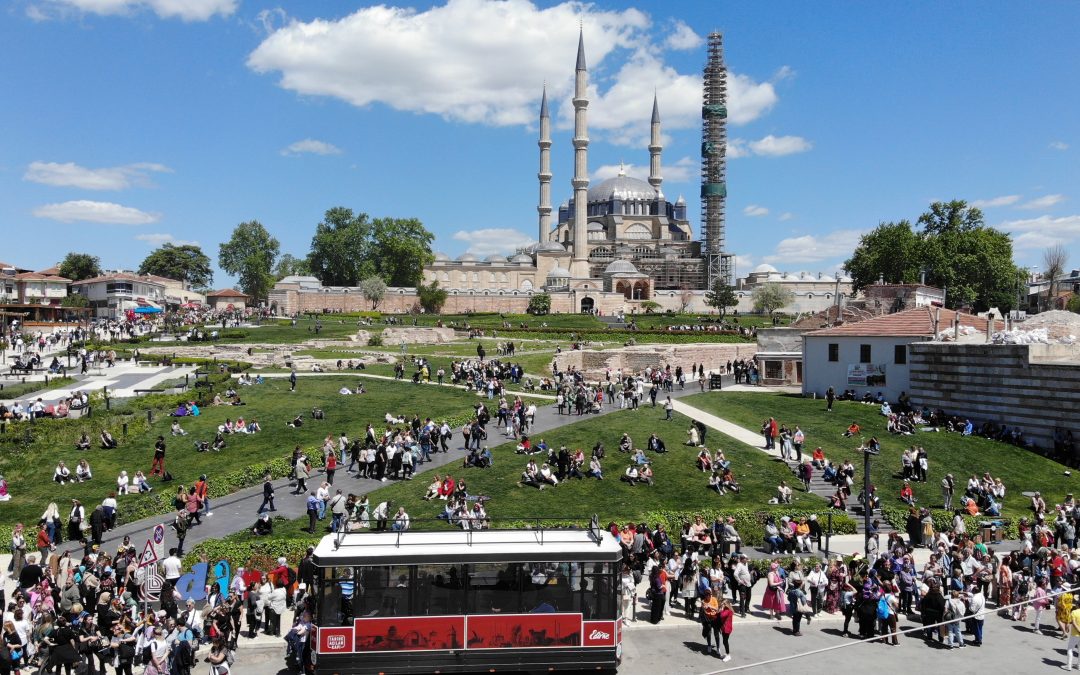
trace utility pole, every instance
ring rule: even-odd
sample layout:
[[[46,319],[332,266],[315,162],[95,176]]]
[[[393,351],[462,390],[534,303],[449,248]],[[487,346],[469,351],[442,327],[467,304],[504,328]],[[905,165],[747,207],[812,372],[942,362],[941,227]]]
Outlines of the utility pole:
[[[864,519],[864,552],[869,563],[871,531],[872,509],[870,486],[871,486],[870,476],[871,472],[871,457],[878,452],[867,445],[863,447],[864,459],[864,474],[863,497]]]

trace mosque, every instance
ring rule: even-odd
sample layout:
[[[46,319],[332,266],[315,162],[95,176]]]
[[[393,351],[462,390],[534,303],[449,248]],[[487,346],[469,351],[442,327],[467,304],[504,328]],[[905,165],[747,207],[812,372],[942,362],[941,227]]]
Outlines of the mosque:
[[[705,268],[700,242],[693,239],[684,198],[669,202],[662,191],[661,160],[661,122],[658,102],[654,96],[649,144],[650,170],[647,182],[620,171],[618,175],[591,186],[588,175],[587,74],[583,37],[579,36],[573,104],[575,113],[573,144],[574,152],[573,196],[555,211],[551,201],[551,124],[546,89],[542,98],[539,119],[540,164],[537,244],[508,257],[493,255],[480,260],[468,252],[453,260],[443,253],[436,253],[434,262],[425,269],[425,282],[436,281],[453,295],[478,293],[516,296],[544,292],[552,295],[553,311],[592,311],[600,309],[630,309],[624,305],[650,300],[661,302],[678,294],[704,288]]]
[[[712,34],[703,106],[703,142],[702,223],[709,221],[714,243],[710,250],[709,236],[694,238],[683,197],[669,202],[663,191],[660,103],[654,98],[651,119],[648,180],[642,180],[620,173],[592,186],[588,175],[587,72],[583,36],[579,35],[575,75],[572,196],[556,210],[551,202],[551,122],[546,88],[542,97],[539,116],[539,189],[537,242],[511,256],[491,255],[481,260],[468,252],[454,259],[440,252],[424,270],[424,283],[436,282],[449,293],[443,312],[524,312],[534,294],[549,293],[552,313],[600,312],[606,314],[641,312],[646,301],[656,302],[661,310],[713,312],[704,302],[710,268],[735,286],[739,312],[753,311],[753,288],[766,283],[780,283],[792,291],[793,301],[784,311],[813,312],[832,306],[838,293],[851,298],[851,280],[804,272],[788,273],[763,264],[743,280],[733,280],[734,256],[723,251],[724,160],[726,108],[720,35]],[[325,287],[313,276],[290,276],[279,281],[269,295],[272,308],[281,313],[312,311],[357,311],[371,308],[357,287]],[[389,288],[378,309],[387,312],[406,312],[417,306],[416,288]],[[720,77],[710,84],[710,69]]]

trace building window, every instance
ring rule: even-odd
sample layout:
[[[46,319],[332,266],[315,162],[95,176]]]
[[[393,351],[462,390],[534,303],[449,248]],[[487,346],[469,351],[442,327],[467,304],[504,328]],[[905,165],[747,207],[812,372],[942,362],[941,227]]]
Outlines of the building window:
[[[828,346],[828,362],[838,362],[839,358],[839,347],[838,343],[829,343]]]
[[[783,379],[783,361],[777,360],[768,360],[764,362],[765,378],[773,380]]]
[[[907,360],[907,355],[906,351],[907,345],[894,345],[894,363],[899,365],[906,364]]]
[[[871,345],[867,344],[861,344],[860,347],[860,363],[870,363],[872,359],[872,354]]]

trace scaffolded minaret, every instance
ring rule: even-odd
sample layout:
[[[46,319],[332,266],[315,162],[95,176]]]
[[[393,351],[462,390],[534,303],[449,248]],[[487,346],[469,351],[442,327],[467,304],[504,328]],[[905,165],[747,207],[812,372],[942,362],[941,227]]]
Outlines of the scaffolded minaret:
[[[589,274],[587,243],[587,191],[589,184],[588,173],[587,150],[589,142],[587,130],[587,75],[582,30],[579,35],[573,104],[575,112],[575,119],[573,143],[575,164],[572,185],[574,192],[573,230],[572,234],[573,254],[570,272],[574,278],[587,278]]]
[[[718,278],[728,285],[732,284],[734,272],[732,265],[734,256],[725,252],[726,160],[726,69],[723,58],[722,34],[713,32],[708,39],[708,58],[704,71],[702,122],[701,226],[702,230],[702,254],[706,263],[706,287],[710,289]]]
[[[538,175],[540,189],[539,202],[537,209],[539,215],[538,232],[538,243],[545,243],[550,235],[552,210],[551,201],[551,184],[552,174],[550,164],[550,149],[552,145],[550,130],[550,118],[545,84],[540,111],[539,129],[540,167]]]

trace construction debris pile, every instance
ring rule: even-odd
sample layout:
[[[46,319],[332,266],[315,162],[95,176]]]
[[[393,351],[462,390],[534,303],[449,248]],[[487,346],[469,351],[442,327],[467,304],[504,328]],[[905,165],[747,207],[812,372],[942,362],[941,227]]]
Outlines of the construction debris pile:
[[[991,340],[996,344],[1077,344],[1080,333],[1080,314],[1059,310],[1053,310],[1035,315],[1022,322],[1013,325],[1010,330],[994,333]]]

